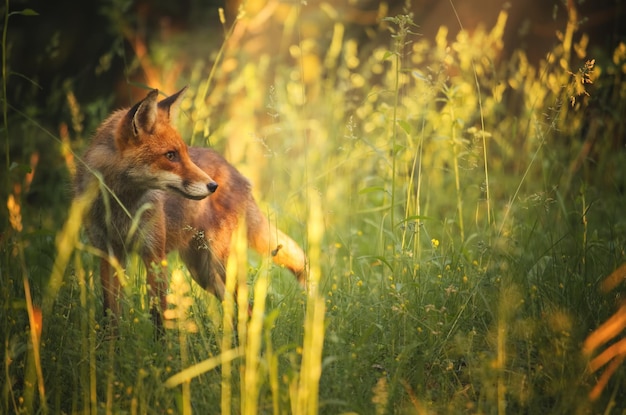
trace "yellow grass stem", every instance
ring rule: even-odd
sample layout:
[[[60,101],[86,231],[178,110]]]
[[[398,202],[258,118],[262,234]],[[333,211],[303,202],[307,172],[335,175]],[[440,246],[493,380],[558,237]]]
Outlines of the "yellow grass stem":
[[[302,353],[302,360],[297,390],[292,391],[296,393],[295,414],[317,414],[319,405],[318,393],[322,367],[322,353],[324,337],[324,325],[325,305],[324,298],[317,293],[321,276],[320,260],[321,254],[321,245],[323,234],[323,221],[320,198],[316,192],[309,192],[310,210],[308,225],[309,261],[310,266],[309,271],[308,290]]]
[[[496,360],[497,382],[497,411],[498,415],[504,415],[506,412],[506,388],[504,376],[506,361],[507,323],[500,315],[500,319],[497,325],[497,355]],[[507,301],[504,298],[500,301]]]
[[[247,256],[248,243],[247,242],[247,227],[245,222],[245,218],[241,217],[237,231],[234,235],[232,240],[229,261],[232,259],[235,265],[234,274],[236,282],[236,296],[235,300],[237,304],[237,336],[238,346],[243,346],[247,344],[250,304],[247,280],[247,271],[248,267]]]
[[[457,124],[455,116],[454,105],[451,98],[449,102],[450,107],[451,125],[451,138],[453,154],[453,164],[455,179],[455,184],[457,204],[458,221],[461,241],[465,241],[464,234],[463,207],[463,197],[461,191],[459,164],[458,160],[459,156],[458,146],[459,142],[456,136],[456,132]]]
[[[235,294],[237,278],[237,257],[238,253],[236,249],[232,253],[226,265],[226,274],[225,293],[223,303],[223,328],[221,346],[221,356],[233,352],[233,336],[235,332],[234,322],[235,314]],[[222,362],[221,397],[221,413],[224,415],[230,415],[232,410],[231,406],[232,398],[232,370],[231,359]],[[231,246],[236,243],[236,236]]]
[[[96,385],[97,387],[96,360],[96,332],[93,326],[95,319],[95,308],[93,298],[89,298],[90,294],[94,292],[93,279],[93,275],[86,279],[85,270],[79,255],[75,257],[75,268],[80,288],[80,298],[81,306],[86,312],[80,322],[82,335],[81,351],[83,356],[87,356],[87,366],[81,364],[81,378],[89,381],[88,386],[84,388],[83,409],[83,413],[88,414],[96,414],[98,403]]]
[[[173,308],[164,311],[164,318],[168,318],[168,312],[174,311],[173,319],[175,319],[175,327],[178,331],[179,337],[181,366],[186,367],[189,361],[187,333],[189,327],[188,323],[190,323],[187,318],[188,308],[191,303],[185,300],[190,289],[181,270],[177,269],[172,272],[170,288],[171,292],[168,296],[168,303],[173,304]],[[182,415],[192,415],[190,379],[182,382]]]
[[[262,332],[265,308],[265,300],[267,295],[268,285],[268,280],[267,269],[263,269],[254,287],[254,304],[248,330],[245,354],[245,364],[243,381],[244,385],[242,392],[242,414],[255,415],[258,413],[258,402],[260,387],[260,374],[259,376],[261,345],[263,336]]]
[[[400,95],[400,73],[402,65],[402,53],[404,45],[404,37],[397,35],[395,46],[395,60],[394,97],[394,101],[392,121],[393,123],[392,128],[391,147],[392,167],[391,190],[391,206],[390,213],[391,229],[395,229],[395,218],[394,214],[395,208],[396,186],[397,156],[397,152],[398,118],[398,111]],[[400,28],[400,32],[402,32],[402,28]]]
[[[305,324],[305,333],[302,351],[302,363],[299,380],[297,403],[297,413],[313,415],[318,413],[319,401],[319,381],[321,376],[322,366],[322,353],[324,337],[324,325],[325,305],[324,298],[320,296],[316,296],[308,300]]]
[[[496,359],[494,363],[494,367],[496,376],[496,405],[498,415],[505,415],[507,406],[507,380],[506,376],[507,370],[507,346],[509,335],[509,328],[514,317],[513,315],[521,299],[519,292],[516,286],[512,284],[506,284],[500,291],[496,329]]]
[[[278,316],[278,312],[273,312],[266,320],[266,324],[264,333],[266,346],[266,358],[268,369],[269,384],[272,396],[272,405],[273,415],[280,415],[280,400],[279,373],[278,354],[274,353],[272,342],[271,329],[274,318]]]
[[[40,331],[41,319],[35,318],[35,310],[32,301],[31,292],[26,265],[24,260],[23,247],[21,243],[19,245],[19,253],[23,271],[23,280],[27,310],[29,319],[30,339],[32,347],[32,354],[29,353],[26,365],[26,377],[25,382],[27,385],[36,383],[39,392],[41,413],[47,414],[48,412],[43,373],[40,356]],[[34,409],[33,405],[34,399],[34,390],[27,387],[24,393],[24,407],[30,409]]]
[[[234,348],[223,352],[219,355],[204,360],[181,371],[167,379],[164,384],[166,387],[171,388],[177,386],[209,371],[221,365],[223,369],[228,363],[242,355],[240,348]],[[225,411],[221,411],[222,415]]]
[[[94,180],[84,193],[75,199],[70,207],[68,218],[64,225],[63,229],[58,233],[56,240],[57,253],[48,285],[46,294],[43,299],[42,309],[43,319],[50,315],[54,302],[60,289],[65,271],[71,255],[78,244],[79,234],[84,214],[98,194],[98,184]]]
[[[182,383],[182,415],[192,415],[191,394],[191,390],[190,386],[191,380],[187,380]],[[189,359],[187,348],[188,347],[186,333],[184,329],[180,329],[179,332],[179,339],[181,360],[181,364],[183,367],[187,366]]]

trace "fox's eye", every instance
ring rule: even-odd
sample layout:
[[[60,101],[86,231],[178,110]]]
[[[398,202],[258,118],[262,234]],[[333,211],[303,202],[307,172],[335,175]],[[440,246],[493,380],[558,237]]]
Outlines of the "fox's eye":
[[[177,158],[177,152],[175,151],[169,151],[165,153],[166,158],[170,161],[175,161]]]

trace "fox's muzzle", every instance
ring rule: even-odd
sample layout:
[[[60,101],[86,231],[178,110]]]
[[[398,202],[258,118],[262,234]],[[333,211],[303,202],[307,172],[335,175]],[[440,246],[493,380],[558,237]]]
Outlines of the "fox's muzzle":
[[[168,188],[175,191],[180,194],[184,197],[188,199],[197,200],[201,200],[211,195],[217,190],[218,186],[216,182],[212,181],[206,184],[201,182],[189,183],[183,183],[182,186],[176,185],[167,185],[167,189]]]

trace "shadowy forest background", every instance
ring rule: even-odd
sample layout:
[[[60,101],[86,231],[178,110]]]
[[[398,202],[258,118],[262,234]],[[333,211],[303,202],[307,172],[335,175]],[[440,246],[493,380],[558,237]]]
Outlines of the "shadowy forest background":
[[[564,413],[620,413],[626,409],[626,356],[624,287],[626,251],[626,5],[620,0],[473,0],[141,1],[5,0],[2,5],[2,127],[0,133],[0,356],[0,413],[217,413],[373,413]],[[241,319],[238,348],[228,327],[230,307],[199,291],[175,256],[171,258],[173,309],[182,309],[163,339],[155,339],[144,299],[141,266],[132,261],[125,270],[130,279],[119,338],[110,335],[102,309],[97,262],[72,210],[71,177],[95,129],[113,110],[132,105],[154,87],[167,95],[189,85],[177,124],[188,144],[214,147],[251,180],[262,209],[309,252],[319,291],[302,292],[288,276],[253,257],[243,269],[261,312],[249,322]]]

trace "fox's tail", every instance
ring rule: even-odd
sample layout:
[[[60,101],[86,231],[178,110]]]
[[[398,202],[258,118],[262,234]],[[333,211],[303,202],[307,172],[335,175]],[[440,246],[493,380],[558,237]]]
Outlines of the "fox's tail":
[[[306,257],[300,246],[292,239],[287,235],[278,229],[275,225],[270,223],[260,210],[256,203],[248,204],[246,219],[248,244],[255,250],[263,255],[270,254],[274,262],[287,268],[296,276],[301,285],[306,285]]]

